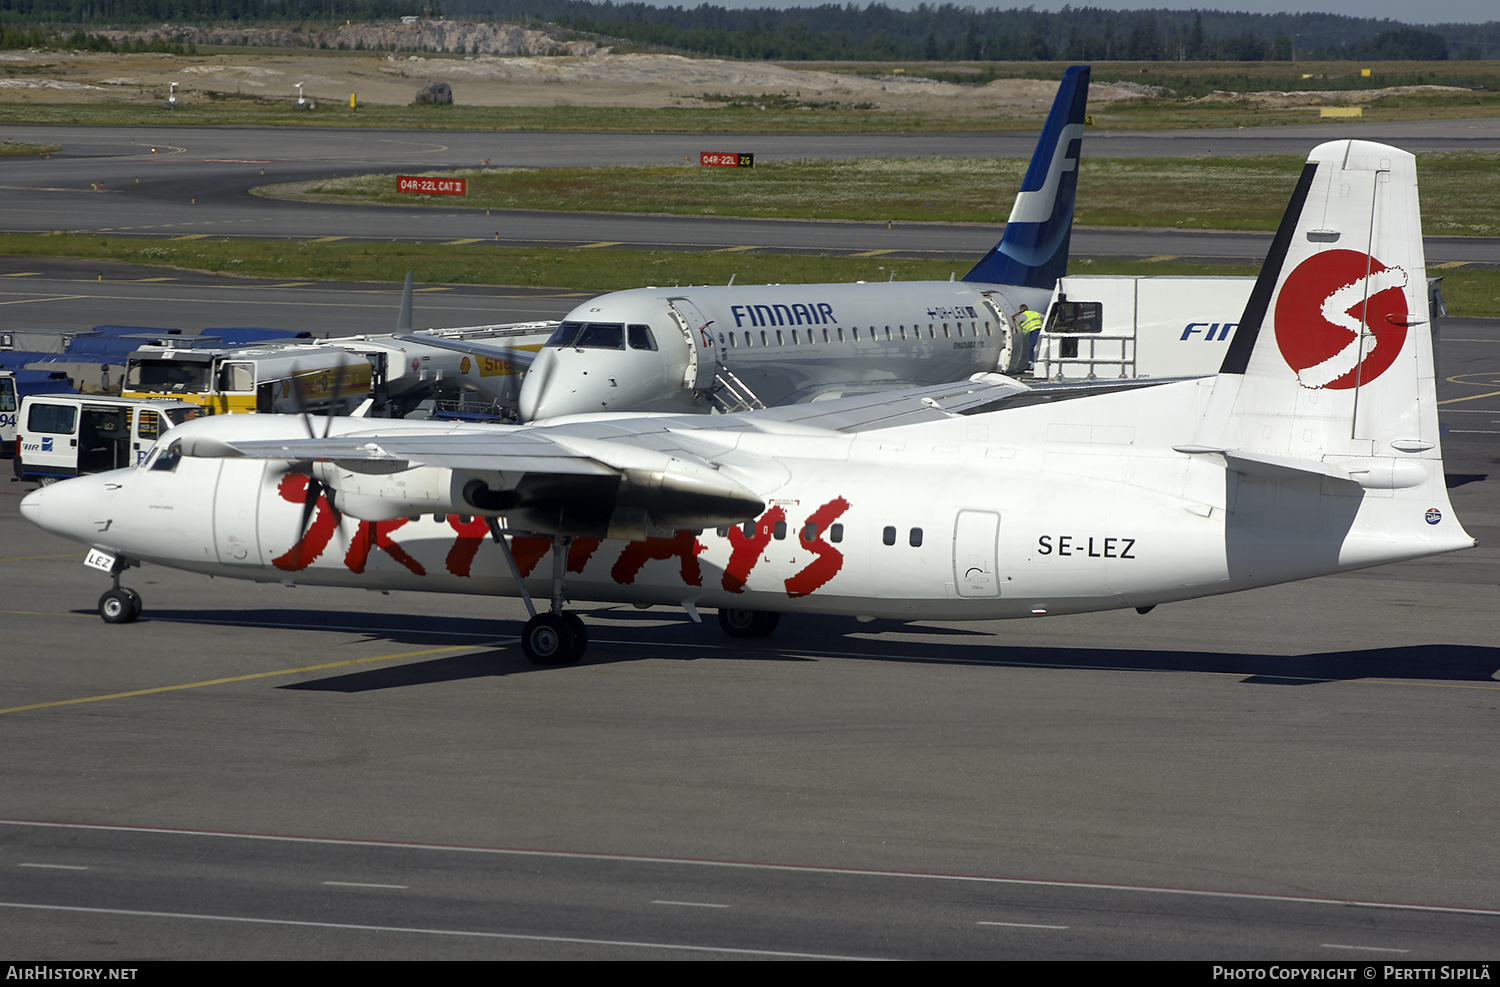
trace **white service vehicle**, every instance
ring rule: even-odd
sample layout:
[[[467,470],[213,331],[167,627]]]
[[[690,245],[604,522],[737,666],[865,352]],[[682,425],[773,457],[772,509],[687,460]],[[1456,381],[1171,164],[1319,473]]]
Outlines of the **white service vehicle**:
[[[13,470],[17,478],[48,484],[60,479],[141,465],[160,435],[175,426],[205,414],[200,405],[184,402],[70,394],[27,396],[20,405]]]
[[[9,371],[0,371],[0,456],[13,456],[19,402],[16,383],[15,374]]]
[[[1255,277],[1070,275],[1060,278],[1035,348],[1035,378],[1056,380],[1194,376],[1218,372],[1255,283]]]

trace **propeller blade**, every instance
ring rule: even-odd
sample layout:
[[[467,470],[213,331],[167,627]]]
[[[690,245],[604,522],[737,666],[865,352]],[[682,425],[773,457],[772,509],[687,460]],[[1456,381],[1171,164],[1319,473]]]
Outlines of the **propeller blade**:
[[[323,438],[328,438],[331,430],[332,421],[341,406],[343,387],[346,369],[346,364],[341,361],[336,370],[332,397],[328,405],[323,434]]]

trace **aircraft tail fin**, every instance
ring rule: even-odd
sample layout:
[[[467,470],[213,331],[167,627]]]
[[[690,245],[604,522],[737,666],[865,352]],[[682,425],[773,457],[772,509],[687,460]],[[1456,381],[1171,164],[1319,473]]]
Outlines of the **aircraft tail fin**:
[[[967,281],[1051,289],[1066,271],[1090,72],[1090,66],[1072,66],[1066,70],[1004,231],[1002,240],[963,278]]]
[[[1414,156],[1395,148],[1363,141],[1337,141],[1312,150],[1208,400],[1195,440],[1177,451],[1220,455],[1234,475],[1230,566],[1262,578],[1295,553],[1308,558],[1327,552],[1328,572],[1472,547],[1474,542],[1455,517],[1449,500],[1439,440],[1433,346]],[[1298,549],[1263,551],[1277,536]]]
[[[1402,150],[1364,141],[1336,141],[1312,150],[1226,356],[1198,440],[1200,444],[1257,456],[1357,467],[1365,460],[1389,460],[1393,468],[1419,480],[1418,459],[1440,460],[1433,349],[1414,156]]]

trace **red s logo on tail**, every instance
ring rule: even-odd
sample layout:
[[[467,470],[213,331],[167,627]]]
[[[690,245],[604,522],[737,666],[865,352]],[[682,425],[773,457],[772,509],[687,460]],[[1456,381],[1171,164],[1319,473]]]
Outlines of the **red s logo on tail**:
[[[1329,250],[1305,259],[1285,280],[1275,302],[1275,334],[1280,351],[1304,388],[1346,389],[1371,382],[1392,365],[1402,350],[1410,321],[1405,292],[1407,273],[1399,268],[1388,268],[1372,256],[1353,250]]]

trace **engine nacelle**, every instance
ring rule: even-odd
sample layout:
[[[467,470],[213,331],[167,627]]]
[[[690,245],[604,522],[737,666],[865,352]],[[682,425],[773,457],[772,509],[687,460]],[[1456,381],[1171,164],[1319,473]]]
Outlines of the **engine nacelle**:
[[[340,512],[364,521],[381,521],[424,514],[470,513],[463,498],[463,488],[473,478],[446,468],[421,467],[380,474],[349,471],[330,464],[319,463],[314,466],[315,475],[333,489],[333,504]]]

